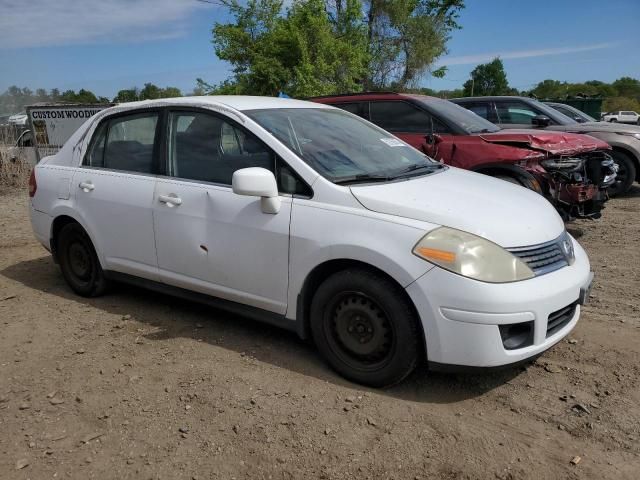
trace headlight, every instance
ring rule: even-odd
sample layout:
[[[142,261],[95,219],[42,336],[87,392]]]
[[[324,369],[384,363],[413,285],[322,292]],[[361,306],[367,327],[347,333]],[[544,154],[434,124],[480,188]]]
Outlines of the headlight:
[[[640,140],[640,133],[634,133],[636,134],[632,134],[632,136],[639,140]]]
[[[532,278],[535,276],[532,270],[521,260],[496,244],[478,236],[462,231],[446,227],[440,227],[426,234],[416,245],[413,250],[414,254],[445,269],[463,276],[486,282],[497,283],[513,282]]]

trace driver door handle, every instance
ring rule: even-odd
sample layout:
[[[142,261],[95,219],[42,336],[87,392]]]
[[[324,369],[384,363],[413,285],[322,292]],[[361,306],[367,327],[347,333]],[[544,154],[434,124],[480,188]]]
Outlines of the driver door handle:
[[[158,200],[162,203],[166,204],[168,207],[172,207],[181,205],[183,203],[182,202],[181,198],[177,196],[178,195],[171,193],[173,194],[165,195],[160,195],[158,196]]]
[[[88,181],[83,182],[79,183],[79,188],[83,190],[84,192],[88,192],[93,191],[95,187],[92,182]]]

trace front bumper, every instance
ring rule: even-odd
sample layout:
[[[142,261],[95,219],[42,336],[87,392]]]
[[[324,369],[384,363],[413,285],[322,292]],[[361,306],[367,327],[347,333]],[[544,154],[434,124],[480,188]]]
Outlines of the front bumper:
[[[425,335],[427,359],[431,363],[471,367],[493,367],[517,363],[537,356],[564,338],[577,324],[580,313],[580,303],[586,300],[593,276],[587,256],[583,249],[574,241],[575,261],[572,265],[525,281],[502,284],[494,284],[481,282],[457,275],[440,268],[434,268],[407,287],[407,291],[417,308],[422,322]],[[504,347],[499,326],[532,321],[533,329],[531,345],[509,350]],[[569,315],[559,328],[551,328],[550,316],[568,307],[572,307]]]

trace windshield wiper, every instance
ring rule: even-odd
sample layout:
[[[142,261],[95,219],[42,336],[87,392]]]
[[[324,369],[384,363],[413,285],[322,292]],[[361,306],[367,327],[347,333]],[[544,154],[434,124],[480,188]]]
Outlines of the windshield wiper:
[[[351,176],[340,177],[333,182],[339,185],[355,183],[380,182],[388,181],[392,179],[391,177],[385,175],[363,174],[359,174]]]
[[[392,179],[399,178],[409,173],[412,173],[418,170],[426,169],[431,170],[436,170],[440,169],[444,167],[441,163],[434,163],[432,164],[417,164],[411,165],[402,170],[392,177]]]

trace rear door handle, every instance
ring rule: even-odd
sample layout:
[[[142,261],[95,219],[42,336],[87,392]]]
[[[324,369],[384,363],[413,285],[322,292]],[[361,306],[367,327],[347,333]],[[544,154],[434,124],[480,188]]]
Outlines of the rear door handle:
[[[88,181],[83,182],[79,183],[79,188],[83,190],[84,192],[88,192],[93,191],[95,187],[92,182]]]
[[[181,205],[183,203],[182,202],[181,198],[177,196],[178,195],[171,193],[173,194],[165,195],[160,195],[158,196],[158,200],[162,203],[166,204],[168,207],[172,207]]]

